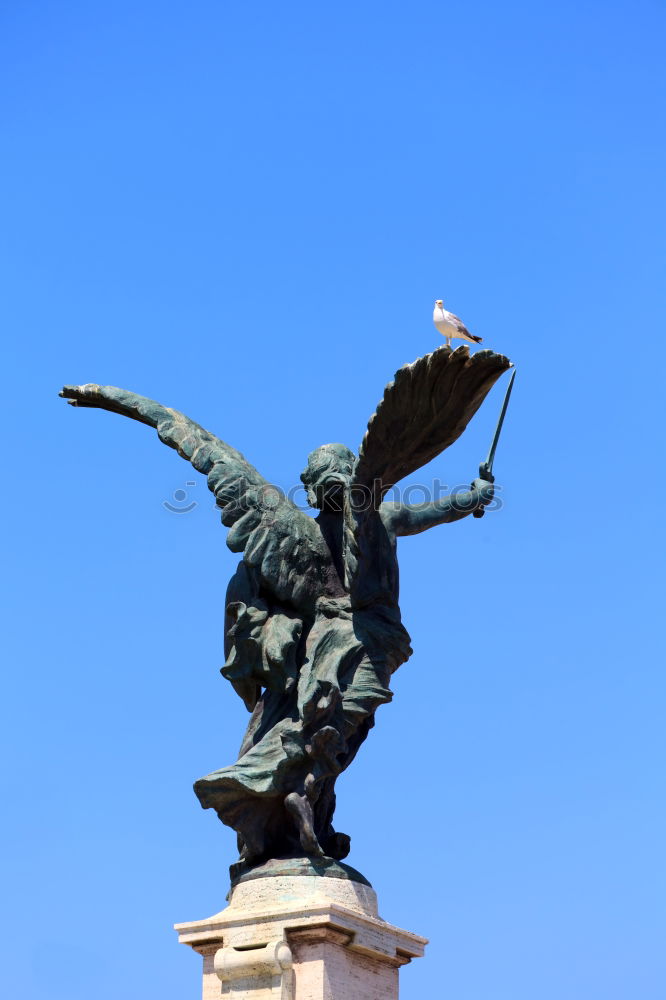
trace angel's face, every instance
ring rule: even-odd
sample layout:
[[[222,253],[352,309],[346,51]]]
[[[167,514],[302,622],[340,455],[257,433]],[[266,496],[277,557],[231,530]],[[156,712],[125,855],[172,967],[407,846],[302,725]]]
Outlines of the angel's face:
[[[338,512],[342,510],[343,493],[350,485],[356,456],[343,444],[324,445],[310,454],[307,467],[301,477],[307,489],[309,502],[314,507],[331,512]]]

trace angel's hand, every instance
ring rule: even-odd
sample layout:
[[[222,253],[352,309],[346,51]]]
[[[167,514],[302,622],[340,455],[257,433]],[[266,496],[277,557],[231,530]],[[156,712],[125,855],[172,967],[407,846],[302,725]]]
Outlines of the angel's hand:
[[[490,480],[485,478],[478,478],[473,481],[472,486],[473,495],[475,495],[477,503],[472,513],[474,518],[480,518],[484,516],[486,506],[493,500],[494,494],[494,480],[492,476]],[[480,471],[487,471],[487,466],[482,465]]]
[[[492,473],[488,464],[484,462],[480,465],[479,470],[479,479],[486,482],[494,483],[494,477]]]
[[[86,384],[84,385],[65,385],[59,393],[59,396],[66,399],[70,405],[77,406],[87,406],[91,407],[100,405],[95,400],[99,386],[95,384]]]
[[[472,490],[477,494],[479,506],[485,506],[493,500],[494,494],[494,479],[488,480],[484,478],[476,478],[472,484]]]

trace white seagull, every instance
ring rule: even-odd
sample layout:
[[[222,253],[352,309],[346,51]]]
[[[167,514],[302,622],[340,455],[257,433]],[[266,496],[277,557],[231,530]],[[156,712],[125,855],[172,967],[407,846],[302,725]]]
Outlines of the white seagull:
[[[470,333],[458,317],[444,308],[442,299],[435,300],[433,315],[433,321],[436,328],[446,339],[446,346],[451,347],[451,340],[455,338],[478,344],[482,344],[482,338],[474,335]]]

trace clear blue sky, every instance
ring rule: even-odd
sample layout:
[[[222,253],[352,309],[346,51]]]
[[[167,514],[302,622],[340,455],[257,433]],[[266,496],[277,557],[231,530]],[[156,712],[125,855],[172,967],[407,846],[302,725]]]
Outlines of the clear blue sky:
[[[661,1000],[664,996],[664,680],[660,652],[663,619],[665,19],[664,2],[459,3],[57,2],[26,0],[0,8],[3,388],[6,660],[2,725],[3,995],[29,1000],[179,999],[199,996],[199,958],[177,944],[172,922],[207,916],[223,906],[235,837],[195,801],[191,781],[234,759],[246,719],[244,707],[221,677],[223,591],[236,563],[202,480],[147,429],[109,414],[70,410],[56,395],[62,383],[94,381],[127,387],[182,410],[242,450],[270,480],[289,487],[314,446],[333,439],[354,447],[395,368],[442,343],[431,323],[432,301],[439,296],[490,346],[512,356],[519,373],[496,464],[504,510],[401,542],[402,608],[416,653],[395,677],[396,697],[339,787],[339,827],[353,836],[351,862],[374,882],[385,918],[431,938],[427,957],[402,970],[402,1000]],[[502,396],[498,387],[461,440],[426,471],[453,485],[470,481],[487,448]],[[175,515],[162,506],[180,488],[198,507]]]

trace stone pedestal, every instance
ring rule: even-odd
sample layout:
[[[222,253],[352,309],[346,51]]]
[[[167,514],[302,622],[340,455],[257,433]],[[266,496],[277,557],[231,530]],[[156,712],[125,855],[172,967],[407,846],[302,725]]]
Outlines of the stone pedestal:
[[[232,891],[229,906],[208,919],[175,925],[181,941],[203,955],[203,1000],[219,1000],[220,996],[232,1000],[398,1000],[398,968],[423,954],[427,939],[388,924],[378,916],[376,894],[369,885],[349,879],[315,874],[273,875],[241,881]]]

